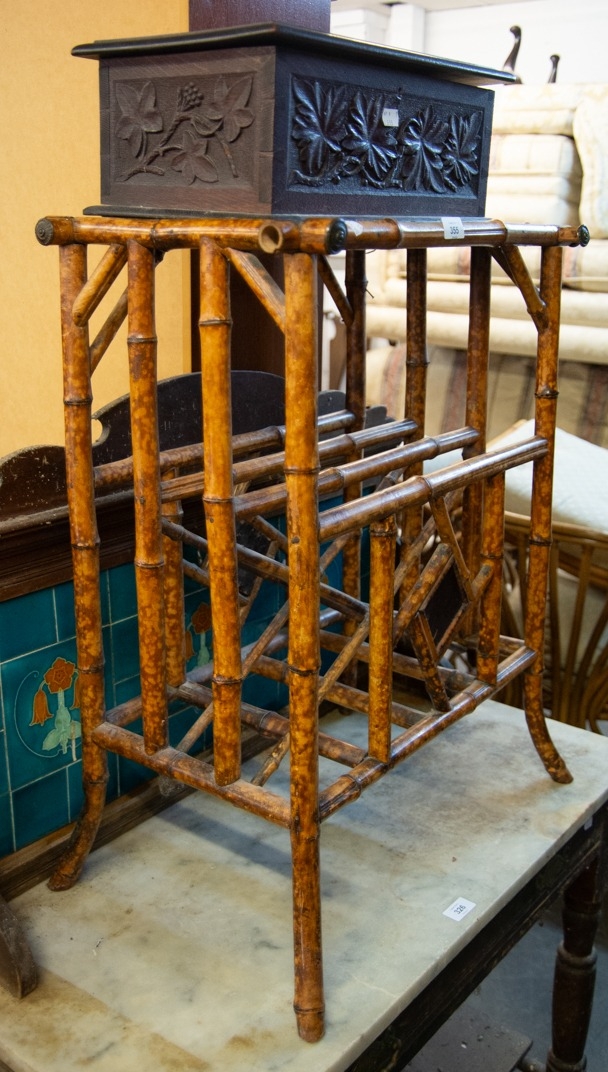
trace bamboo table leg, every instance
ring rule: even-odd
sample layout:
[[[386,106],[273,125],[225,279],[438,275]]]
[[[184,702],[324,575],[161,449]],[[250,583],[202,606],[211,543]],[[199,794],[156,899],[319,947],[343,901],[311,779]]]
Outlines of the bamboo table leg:
[[[524,676],[524,704],[527,722],[533,742],[544,765],[551,777],[557,782],[566,783],[572,780],[566,765],[555,748],[546,725],[542,702],[543,653],[546,610],[546,598],[551,540],[551,515],[553,472],[553,451],[557,397],[557,353],[559,326],[562,250],[558,247],[549,247],[542,250],[541,275],[541,296],[546,306],[546,319],[544,328],[539,331],[536,384],[535,433],[546,438],[549,444],[549,453],[534,462],[533,488],[531,510],[529,560],[525,631],[526,644],[538,653],[535,660]]]
[[[51,889],[67,889],[76,882],[95,838],[105,802],[107,778],[107,754],[93,743],[92,733],[104,718],[104,664],[99,577],[99,539],[97,530],[92,455],[91,411],[92,395],[88,330],[74,322],[73,306],[86,283],[86,246],[71,243],[60,248],[61,305],[63,349],[66,468],[73,564],[74,590],[82,730],[82,765],[84,805],[65,852],[49,882]]]
[[[209,239],[202,239],[200,246],[200,320],[205,468],[204,502],[207,528],[210,584],[214,642],[213,700],[214,718],[214,770],[217,784],[224,786],[236,781],[240,775],[240,711],[242,678],[235,523],[234,514],[232,467],[230,369],[230,337],[231,331],[228,264],[219,247]]]
[[[317,511],[318,453],[316,428],[317,389],[316,270],[312,256],[296,254],[285,257],[286,337],[286,406],[285,479],[287,487],[287,530],[289,553],[289,596],[290,614],[288,664],[289,670],[291,750],[291,830],[293,885],[295,985],[294,1005],[300,1036],[310,1042],[318,1040],[324,1033],[324,1009],[322,967],[318,795],[318,680],[320,661],[319,624],[319,553]]]

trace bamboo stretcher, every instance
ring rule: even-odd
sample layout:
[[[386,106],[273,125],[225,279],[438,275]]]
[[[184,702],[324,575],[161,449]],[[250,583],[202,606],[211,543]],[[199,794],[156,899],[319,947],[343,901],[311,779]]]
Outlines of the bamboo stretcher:
[[[67,477],[72,540],[82,723],[84,810],[50,885],[61,890],[76,882],[95,836],[105,799],[108,751],[144,764],[163,777],[213,794],[290,830],[293,865],[295,1009],[300,1036],[314,1042],[324,1033],[319,852],[319,824],[429,740],[523,673],[526,716],[532,741],[550,777],[564,783],[571,778],[548,733],[541,700],[543,632],[551,534],[552,459],[557,397],[557,367],[562,246],[585,240],[573,228],[510,226],[491,220],[466,220],[463,244],[472,246],[467,394],[463,426],[432,438],[425,434],[426,352],[426,249],[446,242],[441,221],[316,219],[127,220],[86,218],[42,219],[36,231],[41,242],[60,246]],[[162,452],[158,448],[154,270],[159,258],[175,248],[199,249],[203,419],[200,443]],[[141,695],[111,710],[106,710],[95,496],[101,489],[133,490]],[[538,334],[535,434],[527,442],[495,451],[485,449],[491,257],[495,258],[519,289]],[[365,429],[365,250],[372,248],[406,248],[408,288],[406,417],[403,421]],[[240,272],[285,335],[285,424],[232,437],[229,272]],[[507,469],[532,461],[534,472],[526,618],[522,638],[500,636],[505,480]],[[92,467],[92,374],[127,315],[133,457]],[[318,420],[318,281],[328,288],[347,327],[346,409]],[[188,672],[184,644],[184,576],[209,589],[214,661]],[[369,730],[366,750],[322,731],[322,704],[366,713]],[[242,631],[263,580],[281,591],[280,609],[258,638],[244,645]],[[242,701],[243,682],[253,673],[287,685],[289,707],[275,712]],[[201,710],[177,747],[168,744],[168,705],[178,699]],[[241,772],[242,728],[253,729],[271,743],[252,778]],[[93,341],[88,340],[90,317],[124,269],[128,285]],[[184,528],[182,503],[191,498],[204,502],[204,532]],[[518,245],[542,247],[541,286],[530,279]],[[257,259],[260,252],[283,258],[285,284],[282,292]],[[290,799],[269,788],[273,772],[289,755]],[[458,448],[463,460],[425,475],[424,461]],[[329,786],[319,787],[319,756],[346,768]],[[346,250],[346,285],[341,288],[326,258],[336,250]],[[369,535],[369,596],[362,591],[361,562],[363,534]],[[207,761],[194,751],[208,727],[213,727],[213,759]],[[87,246],[109,246],[97,269],[87,275]],[[257,532],[265,551],[238,539],[244,523]],[[341,555],[341,584],[328,582],[325,570]],[[239,569],[252,580],[245,592],[239,585]],[[183,556],[188,546],[196,551],[198,562]]]

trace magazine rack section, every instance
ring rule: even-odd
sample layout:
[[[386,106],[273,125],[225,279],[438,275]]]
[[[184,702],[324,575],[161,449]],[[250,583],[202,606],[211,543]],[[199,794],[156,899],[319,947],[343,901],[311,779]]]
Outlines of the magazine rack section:
[[[314,1042],[324,1033],[319,856],[319,824],[426,742],[523,672],[527,721],[534,746],[552,779],[565,783],[571,776],[548,735],[541,700],[543,629],[551,531],[552,455],[556,412],[561,246],[584,241],[584,231],[552,227],[509,227],[492,220],[468,220],[460,243],[472,246],[467,398],[463,426],[431,439],[424,433],[426,248],[446,243],[444,221],[304,219],[209,219],[143,221],[86,217],[42,219],[36,229],[41,242],[60,246],[67,473],[73,549],[85,799],[83,813],[51,883],[58,890],[75,883],[95,836],[105,797],[107,750],[137,761],[162,776],[214,794],[290,830],[292,854],[296,1017],[301,1037]],[[199,248],[203,416],[202,444],[158,452],[154,268],[159,256],[175,248]],[[134,497],[141,695],[106,711],[95,497],[104,488],[132,487]],[[538,334],[535,435],[523,444],[488,452],[485,443],[490,277],[493,256],[518,286]],[[408,249],[406,419],[365,430],[365,249]],[[231,437],[229,270],[241,273],[285,335],[285,425]],[[91,461],[91,374],[127,314],[133,457],[93,469]],[[505,471],[531,460],[534,470],[527,608],[523,639],[500,636]],[[318,279],[327,286],[347,326],[346,409],[318,420]],[[213,662],[188,673],[185,666],[183,574],[209,587]],[[324,701],[368,716],[368,744],[365,750],[321,731],[318,709]],[[285,594],[280,611],[255,642],[243,647],[242,627],[263,578],[276,583]],[[243,681],[253,673],[286,683],[290,704],[279,712],[264,710],[242,700]],[[252,780],[241,775],[241,732],[252,727],[273,742]],[[128,287],[92,344],[87,321],[125,265]],[[168,744],[168,704],[177,698],[200,709],[200,715],[177,748]],[[180,503],[190,497],[203,498],[205,534],[185,530]],[[542,247],[541,287],[534,285],[518,247],[523,244]],[[291,772],[289,800],[266,783],[285,756]],[[284,294],[255,255],[262,251],[283,258]],[[463,460],[423,476],[423,461],[460,447]],[[360,575],[361,536],[369,531],[370,594],[363,594]],[[326,255],[346,250],[346,286],[339,287]],[[319,783],[319,756],[341,765],[337,779],[320,789]],[[190,753],[211,724],[214,744],[212,762]],[[86,265],[89,243],[110,247],[89,278]],[[342,584],[330,584],[324,571],[341,554]],[[257,533],[256,550],[242,536],[244,525]],[[198,565],[183,556],[184,546],[195,548]],[[242,570],[255,579],[244,592]],[[408,699],[424,691],[425,703]]]

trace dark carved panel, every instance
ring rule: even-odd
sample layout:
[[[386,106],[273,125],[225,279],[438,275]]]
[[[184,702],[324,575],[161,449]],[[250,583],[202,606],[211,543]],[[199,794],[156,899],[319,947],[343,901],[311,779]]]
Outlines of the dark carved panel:
[[[100,59],[102,204],[87,211],[117,214],[168,215],[214,213],[356,214],[483,216],[494,94],[480,86],[504,77],[498,73],[302,30],[271,25],[182,36],[79,46],[74,53]]]
[[[253,78],[251,74],[228,76],[219,74],[207,79],[116,80],[113,87],[113,127],[115,139],[114,174],[116,182],[126,183],[137,176],[155,176],[164,180],[169,176],[176,186],[217,183],[227,167],[225,181],[240,180],[239,159],[247,160],[246,146],[236,156],[234,149],[243,131],[253,124],[255,117],[250,105]]]
[[[297,150],[297,165],[291,171],[288,184],[320,187],[330,183],[357,190],[373,189],[449,195],[467,187],[476,197],[481,167],[480,156],[483,115],[482,109],[468,110],[444,101],[427,102],[394,92],[385,93],[374,89],[361,89],[333,83],[294,78],[292,83],[293,111],[291,138]]]

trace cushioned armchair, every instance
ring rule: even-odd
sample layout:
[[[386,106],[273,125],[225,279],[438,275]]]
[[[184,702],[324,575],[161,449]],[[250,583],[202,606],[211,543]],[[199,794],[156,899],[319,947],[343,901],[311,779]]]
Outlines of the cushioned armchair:
[[[608,482],[608,451],[559,430],[556,432],[552,546],[547,612],[545,704],[555,719],[602,732],[608,719],[608,505],[604,491]],[[509,600],[505,602],[505,615],[518,619],[525,601],[531,470],[525,466],[518,471],[509,471],[506,483],[506,528],[512,551],[510,561]],[[498,438],[502,446],[531,434],[531,423],[525,422]]]

